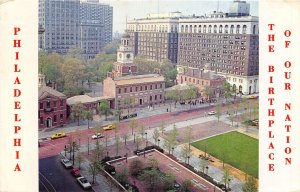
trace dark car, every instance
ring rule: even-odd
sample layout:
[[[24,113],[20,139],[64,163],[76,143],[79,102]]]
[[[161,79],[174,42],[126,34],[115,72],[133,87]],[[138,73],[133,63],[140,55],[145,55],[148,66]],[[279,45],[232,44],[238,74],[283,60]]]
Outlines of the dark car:
[[[80,177],[81,176],[80,169],[78,168],[73,168],[71,172],[72,175],[76,177]]]

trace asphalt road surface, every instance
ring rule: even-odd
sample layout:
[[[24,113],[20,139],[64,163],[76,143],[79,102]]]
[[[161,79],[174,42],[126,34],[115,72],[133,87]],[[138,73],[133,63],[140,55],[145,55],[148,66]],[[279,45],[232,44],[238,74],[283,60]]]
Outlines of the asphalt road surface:
[[[92,189],[88,190],[83,190],[79,184],[77,182],[76,178],[71,175],[71,169],[66,169],[60,162],[60,156],[54,156],[52,157],[45,158],[39,160],[39,191],[42,192],[76,192],[89,191],[93,191]]]

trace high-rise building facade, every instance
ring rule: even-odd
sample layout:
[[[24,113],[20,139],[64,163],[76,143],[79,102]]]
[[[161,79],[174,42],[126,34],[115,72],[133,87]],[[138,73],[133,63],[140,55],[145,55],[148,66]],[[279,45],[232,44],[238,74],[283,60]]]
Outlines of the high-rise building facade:
[[[258,17],[250,16],[249,13],[249,5],[244,1],[234,1],[232,5],[238,4],[241,6],[231,6],[233,12],[225,13],[215,12],[207,17],[181,18],[179,22],[178,55],[178,68],[181,65],[199,68],[207,67],[212,71],[220,75],[223,75],[238,93],[249,94],[258,93],[259,54]],[[242,13],[237,12],[243,7]]]
[[[40,34],[39,41],[39,48],[46,50],[48,52],[56,52],[63,55],[67,53],[70,48],[80,48],[83,52],[84,59],[92,58],[100,52],[101,48],[112,40],[112,23],[113,11],[112,7],[106,4],[101,4],[96,0],[85,0],[87,1],[79,0],[39,0],[39,27],[45,29],[44,33]]]
[[[259,50],[258,17],[249,15],[250,5],[244,1],[234,0],[231,5],[228,13],[215,12],[207,16],[183,16],[178,12],[166,14],[149,14],[146,18],[138,19],[128,22],[127,31],[131,33],[132,38],[130,43],[133,43],[135,54],[145,56],[146,58],[160,61],[162,58],[166,58],[177,64],[177,68],[184,66],[195,67],[200,69],[207,68],[219,75],[223,75],[232,86],[237,93],[250,94],[258,92],[258,71],[259,65],[258,54]]]
[[[142,56],[148,59],[156,60],[160,62],[166,59],[170,60],[175,65],[177,60],[178,38],[178,20],[181,15],[181,12],[171,12],[173,13],[148,14],[147,18],[139,19],[132,20],[127,23],[127,31],[131,37],[131,42],[134,48],[134,54]]]

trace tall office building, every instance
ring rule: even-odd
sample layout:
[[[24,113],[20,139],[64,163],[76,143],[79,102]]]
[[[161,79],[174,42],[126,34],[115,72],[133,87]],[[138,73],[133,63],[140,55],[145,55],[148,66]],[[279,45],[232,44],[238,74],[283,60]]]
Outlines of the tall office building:
[[[106,4],[101,4],[96,0],[43,0],[39,0],[39,27],[45,29],[44,33],[40,34],[39,41],[39,48],[46,50],[48,52],[56,52],[65,55],[70,48],[78,48],[82,49],[85,59],[92,58],[100,52],[101,48],[112,40],[112,20],[113,11],[112,7]]]
[[[148,59],[159,61],[163,61],[165,59],[169,59],[175,66],[177,59],[178,37],[178,21],[181,14],[180,12],[173,12],[171,13],[149,14],[148,13],[147,18],[137,19],[128,22],[127,27],[127,31],[130,35],[132,44],[134,48],[134,54],[137,55],[143,56]]]
[[[258,17],[250,16],[249,13],[249,5],[244,1],[235,0],[232,4],[229,13],[215,12],[205,17],[181,18],[179,22],[178,55],[178,69],[180,66],[186,66],[199,68],[208,67],[211,71],[224,76],[237,92],[245,94],[258,93],[259,52]]]
[[[258,92],[258,50],[259,46],[258,29],[258,17],[249,15],[250,5],[244,1],[234,0],[231,5],[228,13],[215,12],[207,16],[183,16],[178,12],[166,14],[149,14],[146,18],[138,19],[128,22],[127,31],[132,35],[131,43],[134,45],[135,55],[139,55],[146,56],[146,58],[160,61],[163,58],[167,58],[177,65],[178,71],[182,73],[182,66],[187,66],[201,69],[206,68],[220,75],[223,75],[236,91],[237,93],[250,94]]]

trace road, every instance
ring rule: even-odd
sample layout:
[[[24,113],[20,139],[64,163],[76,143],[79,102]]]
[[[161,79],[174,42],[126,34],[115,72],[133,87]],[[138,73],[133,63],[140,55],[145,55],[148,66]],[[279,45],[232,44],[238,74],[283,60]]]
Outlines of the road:
[[[43,158],[45,159],[40,159],[39,164],[39,191],[42,192],[67,192],[71,191],[75,192],[88,191],[93,191],[91,190],[83,190],[76,180],[71,174],[69,169],[65,169],[61,163],[60,162],[60,157],[58,156],[52,156],[54,157]]]

